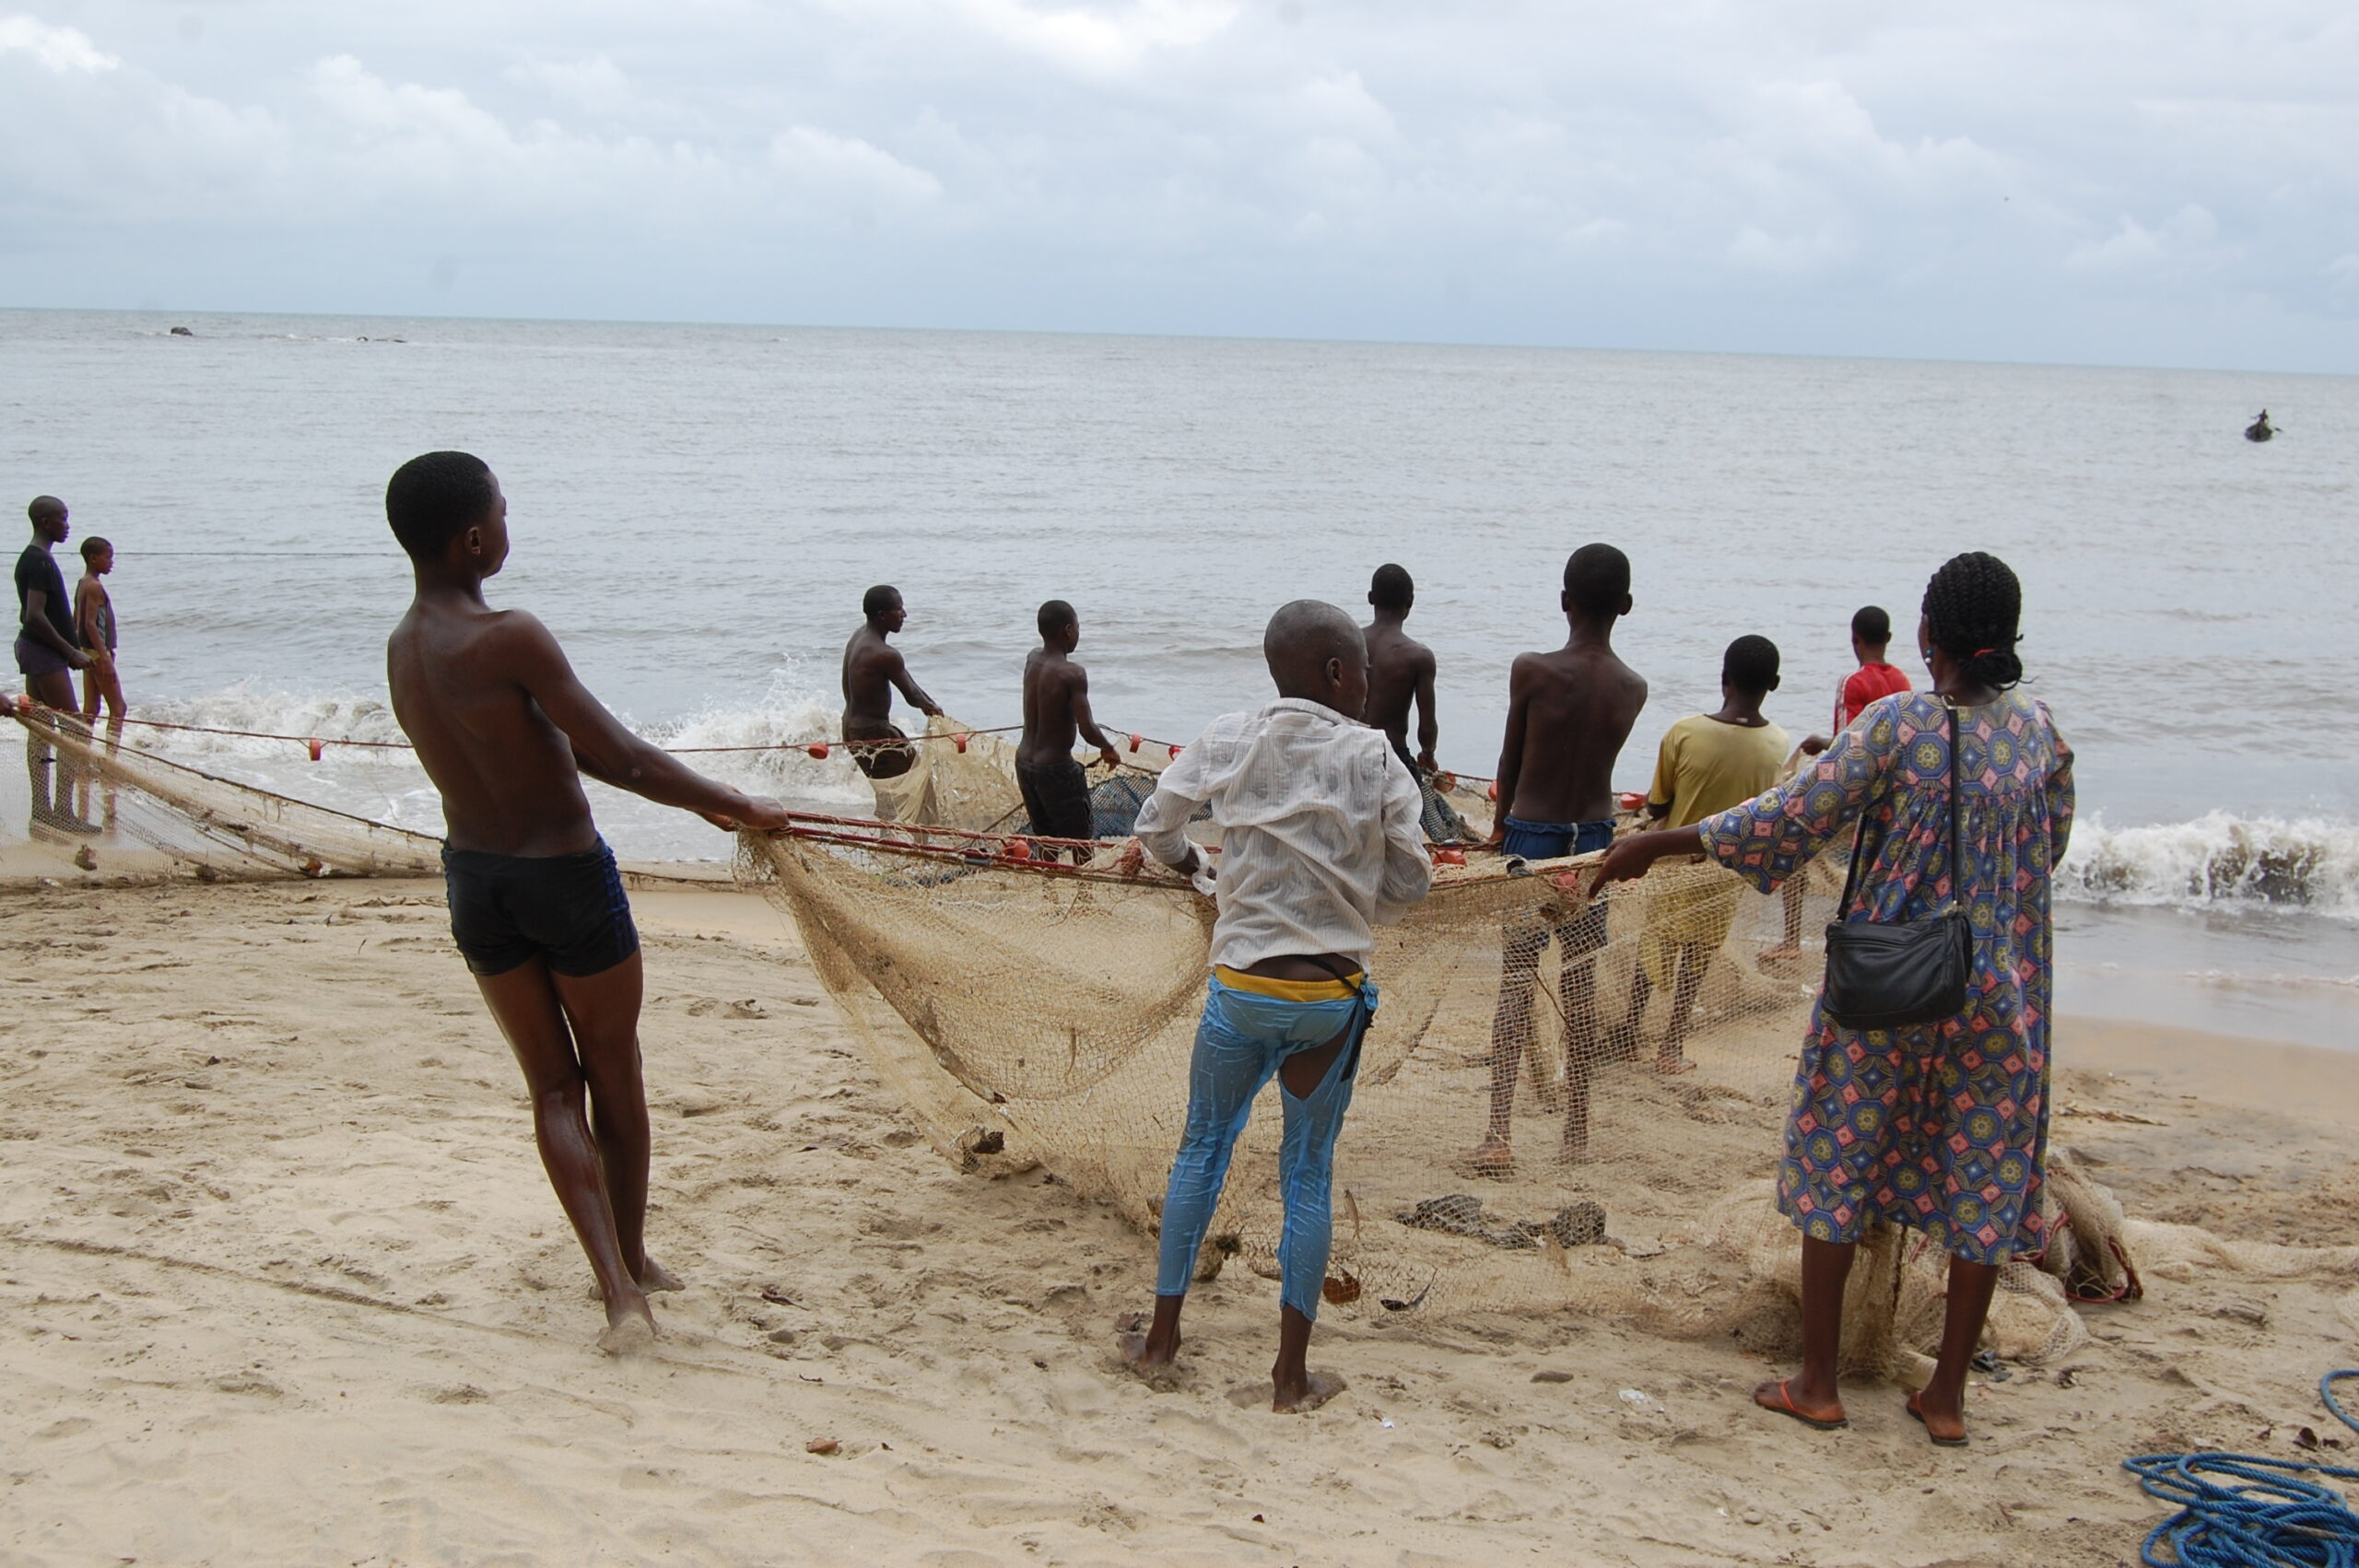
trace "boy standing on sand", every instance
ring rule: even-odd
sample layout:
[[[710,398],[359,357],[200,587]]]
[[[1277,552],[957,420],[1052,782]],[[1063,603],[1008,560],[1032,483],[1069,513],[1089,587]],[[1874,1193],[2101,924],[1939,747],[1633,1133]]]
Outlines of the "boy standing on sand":
[[[1566,564],[1560,602],[1570,630],[1561,650],[1520,654],[1511,667],[1509,708],[1498,769],[1494,848],[1527,860],[1602,851],[1613,839],[1612,769],[1648,696],[1646,682],[1617,657],[1611,645],[1614,623],[1632,609],[1629,562],[1622,551],[1605,544],[1589,544],[1577,550]],[[1552,936],[1560,943],[1560,997],[1566,1028],[1567,1114],[1562,1155],[1570,1162],[1588,1158],[1589,1080],[1603,1050],[1598,1028],[1593,954],[1606,943],[1606,907],[1594,900],[1569,922],[1508,930],[1504,936],[1500,993],[1493,1024],[1491,1101],[1486,1135],[1463,1163],[1470,1173],[1501,1179],[1513,1172],[1510,1138],[1516,1079],[1531,1044],[1538,959]]]
[[[1330,1258],[1332,1154],[1377,995],[1367,973],[1376,927],[1426,896],[1431,874],[1418,826],[1418,793],[1381,732],[1357,722],[1367,694],[1367,659],[1360,631],[1340,608],[1300,600],[1280,608],[1265,628],[1264,656],[1280,696],[1262,709],[1219,718],[1163,772],[1137,823],[1138,842],[1159,861],[1195,877],[1212,876],[1211,861],[1186,837],[1186,823],[1207,803],[1222,836],[1210,981],[1191,1059],[1188,1114],[1162,1211],[1155,1316],[1145,1336],[1125,1338],[1123,1355],[1143,1372],[1168,1366],[1177,1355],[1185,1293],[1254,1097],[1274,1074],[1282,1087],[1282,1312],[1272,1408],[1280,1413],[1312,1410],[1344,1387],[1341,1378],[1308,1371],[1305,1357]]]
[[[846,643],[840,681],[845,702],[841,733],[856,765],[872,780],[902,777],[915,763],[917,755],[903,731],[890,721],[892,692],[897,687],[909,703],[931,718],[943,710],[913,680],[899,651],[889,645],[887,638],[906,624],[906,611],[899,591],[887,584],[871,587],[863,596],[863,623]]]
[[[80,646],[90,661],[84,671],[83,716],[95,720],[103,698],[109,715],[111,738],[119,737],[126,707],[115,662],[118,631],[110,596],[101,579],[113,569],[113,546],[103,537],[91,536],[79,548],[87,569],[76,587],[75,613]]]
[[[1646,809],[1656,827],[1683,828],[1759,796],[1777,783],[1791,745],[1786,731],[1763,717],[1762,703],[1779,685],[1779,651],[1766,638],[1748,635],[1731,641],[1724,654],[1719,710],[1678,720],[1662,738]],[[1734,921],[1737,888],[1732,881],[1725,886],[1684,889],[1661,895],[1639,944],[1640,965],[1634,981],[1627,1027],[1634,1039],[1638,1019],[1652,988],[1671,989],[1672,1013],[1655,1064],[1659,1073],[1682,1074],[1694,1067],[1684,1057],[1684,1043],[1704,976]]]
[[[1023,682],[1023,730],[1015,757],[1017,781],[1033,833],[1054,838],[1086,839],[1093,837],[1094,820],[1086,772],[1072,754],[1077,734],[1097,747],[1107,768],[1118,766],[1119,755],[1094,720],[1088,703],[1086,670],[1069,657],[1080,640],[1077,614],[1069,603],[1052,599],[1040,606],[1036,619],[1043,645],[1027,655]]]
[[[416,597],[387,645],[393,709],[442,799],[448,832],[443,855],[453,937],[526,1078],[542,1163],[594,1271],[609,1325],[596,1342],[611,1354],[648,1348],[656,1332],[645,1293],[679,1285],[643,1248],[650,1138],[637,1030],[643,987],[639,941],[614,857],[598,834],[579,778],[583,774],[659,802],[695,811],[721,827],[780,827],[784,809],[705,778],[625,729],[579,682],[551,633],[529,613],[490,609],[481,589],[509,556],[506,501],[490,470],[469,453],[433,451],[401,466],[385,492],[388,521],[414,565]]]

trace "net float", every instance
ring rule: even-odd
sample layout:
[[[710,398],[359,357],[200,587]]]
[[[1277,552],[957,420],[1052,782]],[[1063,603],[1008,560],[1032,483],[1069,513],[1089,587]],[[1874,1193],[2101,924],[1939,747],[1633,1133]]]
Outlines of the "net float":
[[[1133,733],[1129,736],[1129,749],[1131,753],[1135,754],[1139,751],[1142,743],[1142,738],[1139,734]]]
[[[804,748],[808,755],[816,760],[827,760],[832,752],[830,747],[825,741],[810,743]]]
[[[1168,746],[1168,757],[1176,760],[1183,749],[1180,745],[1175,743]]]
[[[1498,790],[1496,781],[1493,780],[1489,785],[1486,793],[1489,800],[1495,802],[1498,800]]]
[[[1645,797],[1642,793],[1632,791],[1625,791],[1618,795],[1618,802],[1623,811],[1636,813],[1645,805]]]
[[[969,734],[966,732],[957,732],[952,737],[955,747],[957,753],[963,755],[967,753],[968,748]]]
[[[1463,851],[1455,848],[1437,847],[1434,851],[1433,858],[1435,864],[1446,866],[1462,866],[1468,863]]]
[[[1434,787],[1438,792],[1445,794],[1453,792],[1460,787],[1460,778],[1453,773],[1442,772],[1435,775],[1433,780]]]
[[[29,717],[34,712],[36,705],[31,694],[18,694],[14,699],[14,707],[19,715]]]
[[[311,761],[316,763],[322,761],[325,743],[322,739],[314,737],[306,739],[303,743],[307,748]]]
[[[1032,858],[1032,849],[1028,841],[1021,837],[1014,837],[1005,841],[1003,854],[1007,860],[1016,861],[1029,861]]]

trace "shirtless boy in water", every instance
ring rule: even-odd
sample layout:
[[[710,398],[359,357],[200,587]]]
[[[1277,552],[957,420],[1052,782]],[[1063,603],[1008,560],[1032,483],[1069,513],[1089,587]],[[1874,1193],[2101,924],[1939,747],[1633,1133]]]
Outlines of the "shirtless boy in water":
[[[1052,599],[1040,606],[1037,620],[1043,645],[1027,654],[1023,683],[1023,730],[1015,757],[1016,778],[1033,832],[1049,837],[1084,839],[1093,837],[1094,818],[1085,768],[1072,755],[1077,734],[1097,747],[1107,768],[1118,766],[1118,754],[1094,720],[1088,701],[1086,670],[1069,657],[1080,641],[1077,615],[1070,603]]]
[[[1560,600],[1571,635],[1560,650],[1520,654],[1511,666],[1509,708],[1498,767],[1495,849],[1529,860],[1602,851],[1613,839],[1612,769],[1647,697],[1646,682],[1617,657],[1611,645],[1614,623],[1632,609],[1629,560],[1614,546],[1590,543],[1575,551],[1566,566]],[[1567,1110],[1562,1155],[1570,1162],[1587,1159],[1590,1078],[1601,1056],[1593,956],[1607,940],[1605,907],[1593,902],[1568,922],[1507,932],[1500,992],[1493,1026],[1491,1100],[1487,1134],[1464,1163],[1473,1174],[1503,1178],[1513,1171],[1510,1140],[1515,1082],[1532,1041],[1538,956],[1553,936],[1560,944],[1560,1000],[1566,1025]]]
[[[892,692],[897,687],[910,705],[931,718],[944,710],[913,681],[901,654],[886,640],[906,624],[906,611],[899,591],[887,584],[871,587],[863,596],[863,623],[847,642],[840,678],[845,703],[841,732],[857,766],[870,779],[900,778],[915,764],[916,752],[890,719]]]
[[[442,799],[448,834],[443,853],[453,937],[526,1079],[543,1165],[591,1263],[608,1318],[598,1345],[613,1354],[647,1348],[656,1332],[645,1293],[679,1286],[643,1249],[650,1137],[637,1031],[643,985],[639,942],[615,860],[594,825],[580,775],[704,815],[718,826],[781,827],[784,809],[705,778],[625,729],[578,681],[552,634],[527,612],[489,608],[481,590],[510,553],[505,498],[488,467],[468,453],[429,452],[398,469],[385,492],[388,522],[414,564],[416,597],[388,642],[388,677],[394,713]]]

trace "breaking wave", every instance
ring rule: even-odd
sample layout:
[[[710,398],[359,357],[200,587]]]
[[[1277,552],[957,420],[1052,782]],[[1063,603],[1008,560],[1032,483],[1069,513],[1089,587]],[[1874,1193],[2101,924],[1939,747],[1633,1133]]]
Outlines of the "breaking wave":
[[[2271,907],[2359,919],[2359,825],[2319,819],[2246,818],[2217,810],[2191,822],[2112,829],[2093,815],[2077,823],[2059,878],[2059,895],[2083,901],[2182,907]]]

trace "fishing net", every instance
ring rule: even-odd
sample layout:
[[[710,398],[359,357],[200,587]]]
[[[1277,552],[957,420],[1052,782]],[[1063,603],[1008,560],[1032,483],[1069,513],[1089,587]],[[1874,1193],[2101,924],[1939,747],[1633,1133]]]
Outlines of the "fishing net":
[[[25,736],[23,768],[0,764],[0,876],[70,875],[77,871],[129,878],[193,874],[208,879],[283,878],[292,876],[440,876],[438,839],[273,793],[143,752],[67,716],[38,708],[14,714]]]

